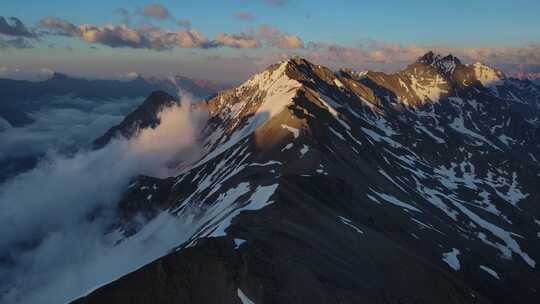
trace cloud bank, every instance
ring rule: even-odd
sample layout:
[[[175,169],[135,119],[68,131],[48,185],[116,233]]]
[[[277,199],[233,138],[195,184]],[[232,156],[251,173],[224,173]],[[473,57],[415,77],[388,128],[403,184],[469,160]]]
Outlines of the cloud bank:
[[[22,127],[7,127],[0,135],[0,161],[6,158],[15,157],[23,157],[40,155],[50,150],[70,150],[87,144],[104,133],[107,129],[121,121],[124,116],[135,108],[142,102],[144,98],[135,99],[91,100],[64,96],[38,102],[39,110],[29,115],[35,120],[32,124]]]
[[[533,73],[540,70],[540,44],[532,44],[522,47],[492,47],[470,48],[458,48],[438,45],[428,46],[419,46],[414,44],[404,45],[374,41],[370,41],[357,47],[349,47],[336,44],[311,42],[307,44],[305,56],[313,60],[321,62],[334,67],[351,67],[361,69],[371,69],[382,70],[390,72],[398,70],[411,63],[427,52],[432,50],[438,53],[446,54],[450,53],[458,57],[465,63],[482,62],[500,68],[513,75],[518,75],[522,72]]]
[[[168,176],[172,170],[167,164],[174,159],[188,160],[192,157],[197,157],[196,138],[199,128],[205,119],[205,113],[193,112],[184,98],[182,106],[173,106],[160,113],[161,123],[157,128],[142,130],[138,136],[130,140],[118,139],[113,141],[103,149],[94,151],[81,151],[71,156],[50,153],[38,168],[20,175],[0,186],[0,303],[62,303],[79,296],[98,285],[108,282],[164,254],[181,239],[181,231],[189,229],[164,214],[150,223],[131,239],[116,245],[121,236],[117,233],[109,231],[113,220],[116,202],[133,177],[139,174],[158,176]]]
[[[48,17],[40,21],[40,27],[46,30],[48,34],[75,37],[89,43],[100,44],[115,48],[123,47],[128,48],[136,48],[158,50],[169,50],[176,47],[185,48],[210,49],[210,48],[227,47],[242,49],[260,48],[264,45],[284,49],[297,49],[305,47],[301,37],[282,32],[274,27],[262,26],[256,30],[251,30],[246,33],[235,34],[217,33],[215,39],[210,40],[201,32],[195,29],[190,29],[190,23],[183,20],[177,25],[188,28],[176,31],[172,31],[154,26],[148,26],[134,29],[126,24],[115,25],[111,24],[100,26],[88,24],[77,25],[56,17]]]

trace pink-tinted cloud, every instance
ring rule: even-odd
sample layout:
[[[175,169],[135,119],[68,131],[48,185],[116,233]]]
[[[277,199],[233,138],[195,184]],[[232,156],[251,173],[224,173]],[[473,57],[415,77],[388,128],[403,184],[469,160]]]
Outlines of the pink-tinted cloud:
[[[166,8],[162,5],[155,3],[153,4],[149,4],[144,6],[142,10],[140,10],[139,14],[143,16],[159,20],[173,19],[170,13],[167,8]]]
[[[282,32],[276,27],[272,27],[265,25],[263,25],[258,28],[258,30],[254,31],[256,36],[260,37],[260,39],[265,41],[268,45],[282,49],[299,49],[304,48],[304,43],[302,39],[298,36]]]
[[[245,11],[241,11],[234,14],[234,15],[237,19],[245,21],[250,21],[254,19],[253,15],[250,13]]]
[[[178,45],[183,48],[208,48],[210,45],[208,39],[200,32],[197,30],[191,29],[189,30],[178,31],[176,34],[176,40]]]
[[[442,45],[428,46],[420,46],[413,44],[405,45],[376,41],[368,41],[356,46],[346,46],[333,43],[313,42],[305,42],[300,36],[282,31],[276,27],[265,25],[249,29],[241,34],[221,33],[216,34],[215,39],[210,39],[198,30],[189,28],[190,23],[186,22],[181,25],[188,28],[177,31],[172,31],[162,28],[149,26],[140,28],[135,28],[125,25],[106,25],[102,26],[90,25],[75,25],[67,21],[52,16],[41,21],[40,26],[51,33],[76,37],[84,41],[115,47],[143,48],[157,50],[165,50],[177,47],[183,48],[204,49],[223,47],[243,49],[268,49],[274,55],[269,55],[269,51],[258,55],[267,58],[279,58],[284,56],[299,55],[334,68],[349,67],[356,69],[371,69],[387,71],[396,71],[413,62],[419,57],[430,50],[444,54],[450,53],[458,57],[465,63],[480,61],[501,69],[512,75],[522,75],[518,73],[535,73],[540,71],[540,44],[533,44],[522,47],[496,47],[462,48],[450,47]]]
[[[210,40],[201,32],[195,29],[185,29],[174,32],[159,27],[151,26],[140,28],[132,28],[125,24],[117,25],[108,24],[101,26],[86,24],[77,26],[65,20],[54,17],[48,17],[40,22],[40,27],[50,31],[51,34],[76,37],[86,42],[100,44],[115,48],[122,47],[158,50],[167,50],[175,47],[204,49],[221,47],[244,48],[256,48],[260,47],[259,41],[254,37],[247,34],[234,34],[218,33],[215,40]]]
[[[493,47],[471,48],[458,49],[454,51],[459,55],[461,54],[471,60],[478,61],[483,61],[496,63],[517,64],[540,64],[540,44],[531,44],[524,47]]]
[[[52,30],[54,34],[70,36],[79,36],[80,32],[79,28],[73,24],[63,19],[55,17],[48,17],[41,20],[40,23],[40,27],[48,30]]]
[[[237,35],[230,35],[223,33],[217,33],[215,41],[221,45],[236,48],[259,48],[260,44],[258,40],[251,36],[245,34]]]
[[[540,45],[534,44],[521,47],[493,47],[471,48],[458,48],[438,45],[421,47],[413,44],[404,46],[399,44],[370,41],[359,47],[350,47],[325,43],[309,43],[306,48],[305,56],[311,59],[333,67],[350,67],[360,69],[371,69],[387,71],[396,71],[413,62],[419,57],[431,50],[443,54],[452,54],[465,63],[471,63],[479,61],[506,71],[510,75],[522,76],[528,73],[540,72]]]
[[[135,29],[124,24],[120,25],[109,25],[100,26],[85,24],[77,26],[65,20],[54,17],[48,17],[40,22],[41,27],[51,31],[53,34],[77,37],[86,42],[100,44],[112,47],[119,47],[142,48],[158,50],[170,49],[176,46],[188,48],[205,48],[209,46],[207,38],[201,33],[195,30],[182,30],[177,32],[173,32],[155,27],[150,27]]]

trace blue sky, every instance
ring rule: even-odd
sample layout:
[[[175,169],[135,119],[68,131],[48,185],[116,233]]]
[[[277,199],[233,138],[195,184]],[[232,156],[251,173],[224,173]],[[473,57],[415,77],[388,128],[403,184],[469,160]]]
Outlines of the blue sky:
[[[277,49],[267,46],[249,50],[226,47],[207,49],[176,48],[165,51],[106,46],[92,43],[71,37],[46,36],[34,43],[32,49],[16,50],[0,49],[3,65],[7,58],[13,67],[17,65],[27,68],[39,66],[63,70],[72,73],[103,75],[114,73],[110,66],[100,72],[97,66],[89,68],[92,62],[99,65],[100,59],[106,64],[116,58],[125,63],[117,64],[118,74],[129,68],[127,58],[145,61],[149,64],[164,61],[189,61],[191,65],[186,72],[197,70],[194,61],[203,61],[207,57],[226,57],[230,60],[250,57],[269,58],[277,57],[277,53],[312,55],[313,49],[307,51],[309,42],[332,44],[342,47],[373,51],[380,45],[398,45],[404,48],[412,46],[424,49],[437,48],[444,50],[479,48],[510,48],[515,51],[540,43],[540,1],[528,0],[501,1],[487,0],[432,1],[422,0],[393,1],[387,0],[370,1],[360,0],[312,1],[288,0],[241,0],[209,1],[163,0],[159,1],[119,0],[70,1],[66,0],[2,0],[0,16],[18,18],[29,28],[36,26],[44,17],[51,16],[61,18],[75,25],[90,24],[98,26],[122,23],[122,17],[117,10],[121,8],[130,11],[130,28],[138,28],[151,25],[172,31],[179,30],[174,19],[185,19],[191,21],[191,28],[202,33],[211,40],[220,32],[232,35],[251,33],[261,25],[276,27],[280,32],[296,36],[303,41],[304,49]],[[149,4],[159,4],[168,10],[173,18],[161,20],[144,17],[137,13]],[[390,53],[384,59],[380,59],[378,65],[367,59],[357,66],[389,68],[398,66],[398,62],[389,62]],[[158,73],[157,69],[145,70],[142,63],[138,61],[137,72],[154,74]],[[258,68],[252,65],[243,73],[234,74],[241,79]],[[513,56],[511,62],[498,62],[493,64],[513,66],[519,63]],[[251,16],[250,20],[241,20],[234,15],[243,12]],[[325,56],[326,61],[340,61],[334,57]],[[76,62],[82,62],[77,71]],[[489,53],[493,59],[498,55]],[[342,63],[356,62],[352,59]]]

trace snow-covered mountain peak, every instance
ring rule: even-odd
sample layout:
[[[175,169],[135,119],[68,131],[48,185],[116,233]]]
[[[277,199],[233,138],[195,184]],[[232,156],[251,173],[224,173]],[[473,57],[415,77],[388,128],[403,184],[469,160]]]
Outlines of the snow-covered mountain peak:
[[[240,91],[251,88],[256,87],[260,89],[267,89],[275,81],[283,77],[287,77],[285,73],[286,68],[289,61],[287,61],[272,65],[263,71],[256,74],[243,83],[238,87],[237,91]]]
[[[212,118],[207,130],[206,139],[204,144],[208,153],[202,158],[198,165],[212,159],[252,134],[275,116],[279,114],[292,104],[302,84],[288,75],[288,71],[291,67],[291,61],[285,61],[269,67],[265,70],[255,75],[236,88],[224,91],[205,102]]]

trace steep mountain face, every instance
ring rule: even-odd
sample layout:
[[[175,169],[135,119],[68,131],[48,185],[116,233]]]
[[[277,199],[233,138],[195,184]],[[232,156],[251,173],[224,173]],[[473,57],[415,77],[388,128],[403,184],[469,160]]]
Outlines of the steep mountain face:
[[[333,71],[300,58],[295,58],[272,66],[236,88],[221,92],[199,105],[208,109],[210,118],[201,136],[204,152],[202,157],[170,179],[145,179],[132,184],[119,207],[119,231],[125,235],[124,243],[139,232],[133,220],[139,212],[159,222],[161,213],[171,215],[190,227],[169,254],[79,299],[73,303],[537,303],[540,282],[537,263],[540,259],[540,188],[540,100],[539,87],[528,81],[507,78],[503,73],[481,64],[462,64],[458,58],[428,53],[397,74],[371,72]],[[144,201],[154,190],[157,198]]]

